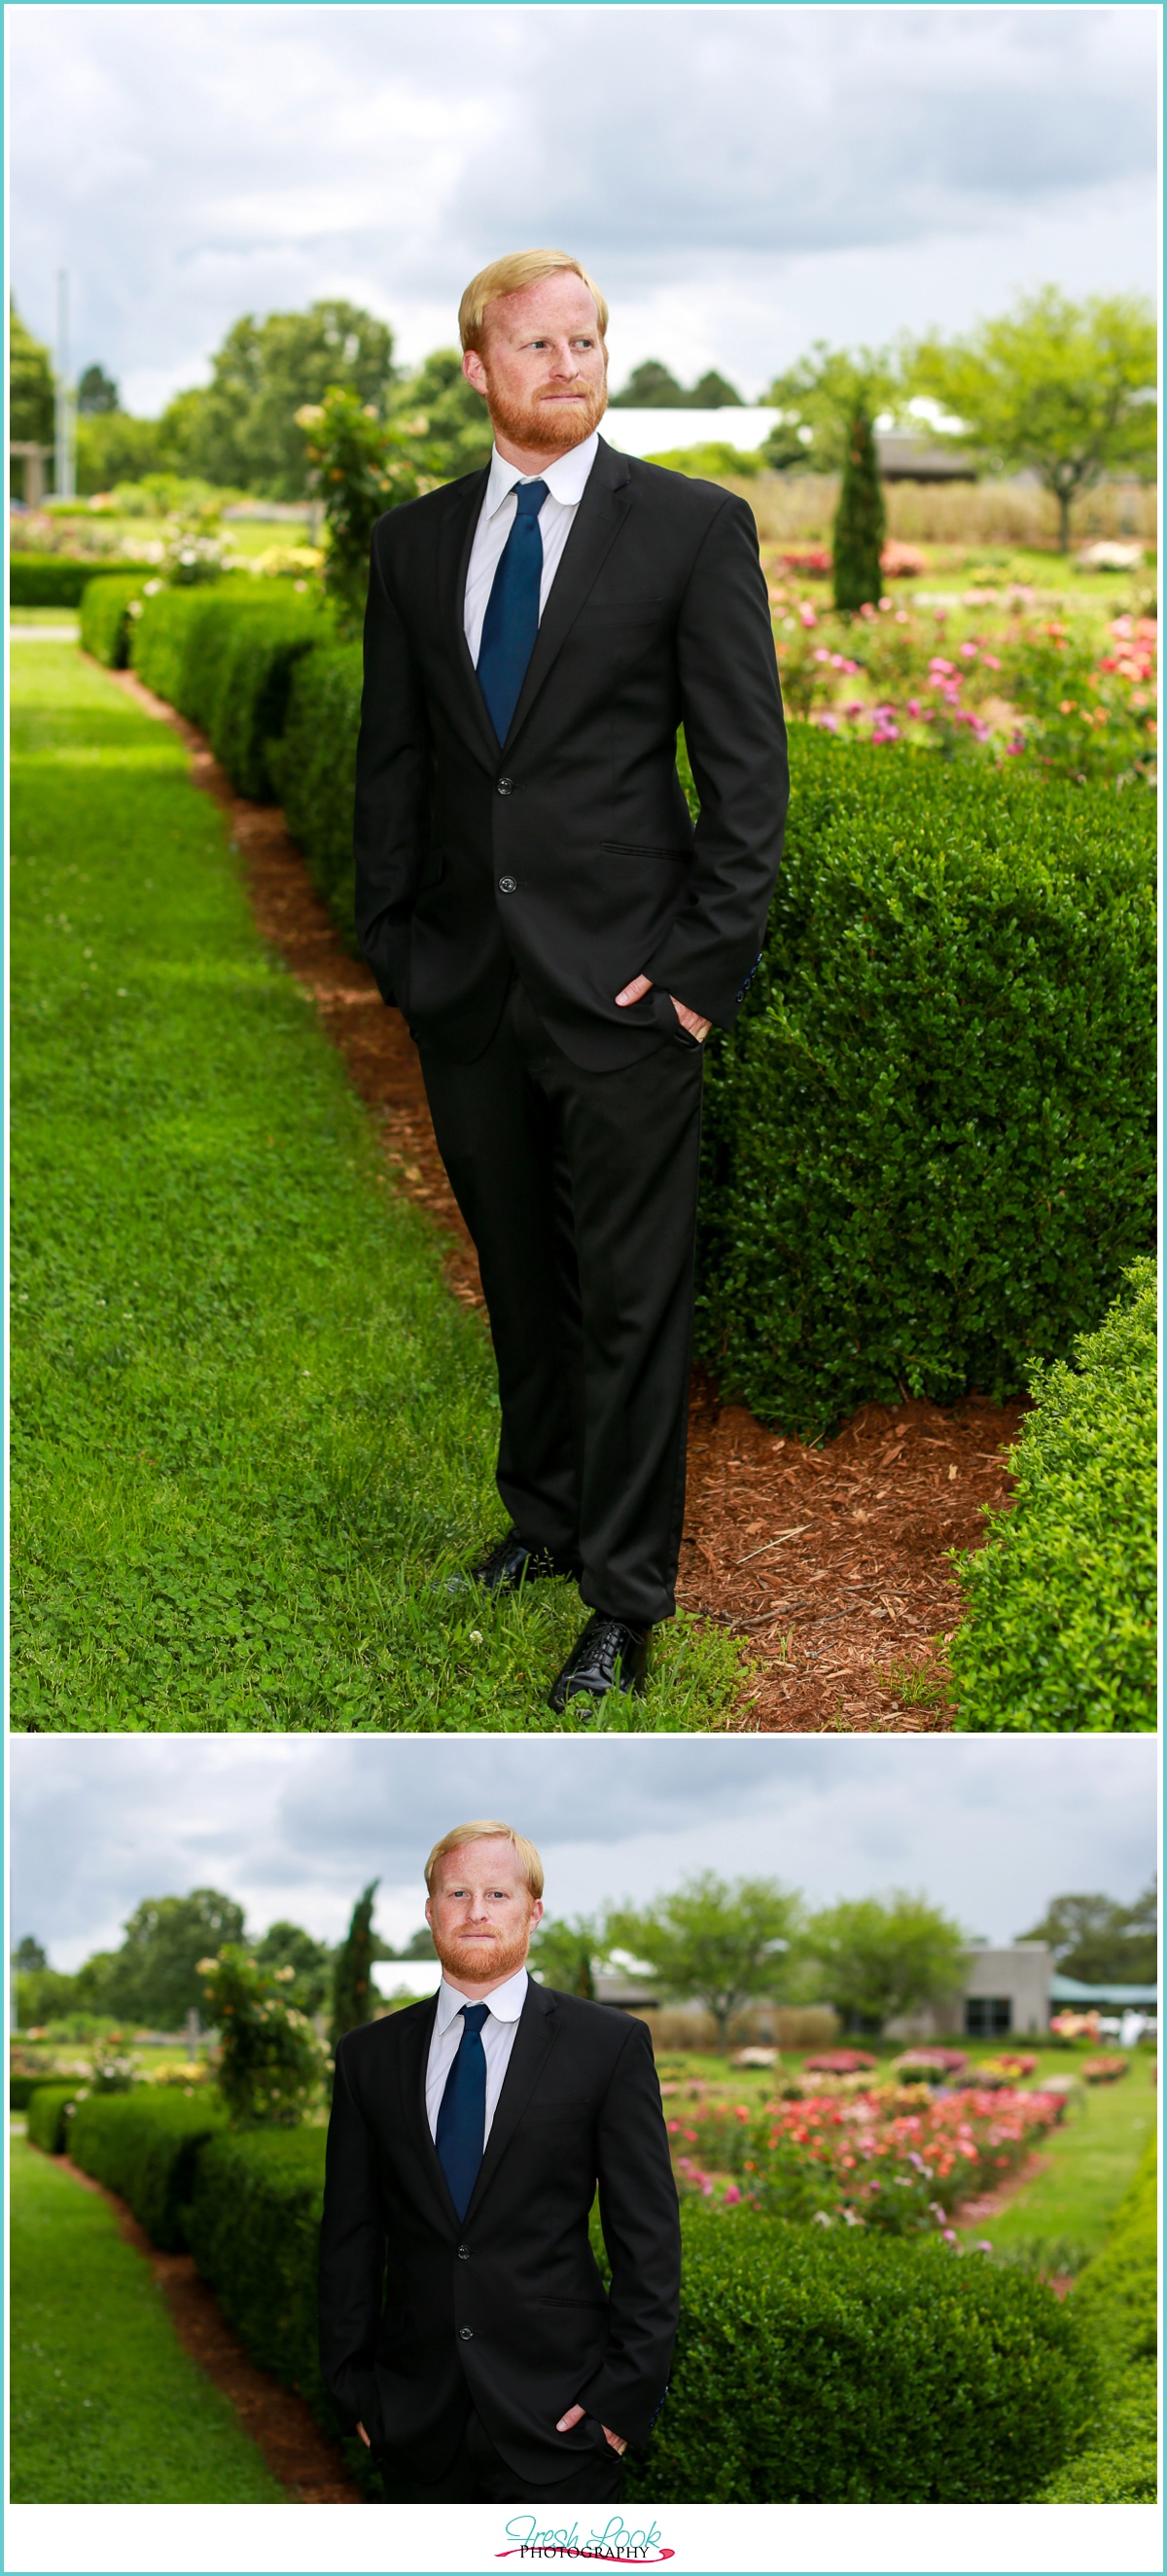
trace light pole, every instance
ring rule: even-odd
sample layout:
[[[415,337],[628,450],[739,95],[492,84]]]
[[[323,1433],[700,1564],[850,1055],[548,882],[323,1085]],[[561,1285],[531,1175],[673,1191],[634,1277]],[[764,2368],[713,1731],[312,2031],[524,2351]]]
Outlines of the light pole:
[[[58,498],[72,498],[75,494],[75,449],[72,387],[69,372],[68,327],[68,272],[63,270],[57,275],[57,335],[55,425],[55,491]]]

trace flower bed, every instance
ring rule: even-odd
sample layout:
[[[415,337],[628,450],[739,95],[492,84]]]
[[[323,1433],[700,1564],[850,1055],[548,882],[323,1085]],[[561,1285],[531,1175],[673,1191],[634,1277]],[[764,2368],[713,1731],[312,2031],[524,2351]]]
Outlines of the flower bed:
[[[798,2102],[770,2101],[757,2110],[742,2104],[707,2105],[668,2120],[679,2192],[787,2218],[864,2225],[895,2235],[952,2230],[947,2222],[963,2200],[998,2186],[1064,2116],[1065,2098],[1047,2093],[969,2089],[931,2099],[924,2086],[878,2087],[850,2100],[821,2094]]]

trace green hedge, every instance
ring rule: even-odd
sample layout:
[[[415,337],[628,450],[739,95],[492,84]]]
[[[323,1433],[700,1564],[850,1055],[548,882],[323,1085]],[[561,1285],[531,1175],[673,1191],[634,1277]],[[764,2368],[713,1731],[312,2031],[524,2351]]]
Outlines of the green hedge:
[[[1041,2281],[956,2254],[937,2240],[890,2240],[690,2206],[683,2209],[682,2313],[670,2387],[646,2465],[631,2473],[631,2497],[653,2502],[1001,2502],[1025,2499],[1063,2459],[1086,2415],[1093,2385],[1089,2350],[1075,2320]]]
[[[698,1348],[724,1391],[787,1428],[818,1435],[866,1400],[951,1399],[972,1387],[999,1395],[1024,1383],[1035,1355],[1058,1357],[1101,1318],[1124,1270],[1152,1241],[1155,1049],[1154,817],[1152,800],[889,747],[845,745],[803,724],[792,727],[793,792],[786,852],[760,968],[734,1033],[709,1044],[699,1265]]]
[[[1096,2426],[1068,2464],[1043,2487],[1041,2501],[1076,2503],[1156,2502],[1157,2491],[1157,2148],[1152,2138],[1119,2209],[1105,2247],[1083,2273],[1072,2294],[1070,2305],[1095,2343],[1102,2361],[1102,2384]]]
[[[145,684],[208,732],[214,752],[239,792],[259,800],[274,793],[268,761],[269,746],[282,734],[294,664],[316,644],[332,639],[332,617],[319,592],[242,576],[219,583],[164,590],[147,599],[134,625],[131,647],[133,665]]]
[[[362,681],[362,648],[358,643],[326,646],[302,658],[293,670],[283,737],[271,754],[270,767],[289,830],[303,852],[312,880],[331,908],[350,945],[355,948],[353,826],[356,744]]]
[[[1132,1266],[1122,1295],[1096,1332],[1078,1337],[1073,1361],[1033,1372],[1035,1403],[1011,1457],[1018,1490],[1014,1508],[992,1516],[989,1544],[959,1560],[971,1616],[954,1639],[950,1655],[959,1701],[958,1726],[970,1730],[1153,1730],[1156,1726],[1156,1472],[1157,1372],[1156,1264],[1147,1259]]]
[[[79,607],[86,588],[99,569],[92,562],[86,563],[59,556],[14,552],[10,557],[9,600],[12,607]],[[117,577],[129,576],[137,582],[147,578],[156,567],[118,561]]]
[[[9,2074],[9,2106],[11,2112],[22,2113],[28,2109],[32,2093],[47,2083],[54,2081],[52,2076],[47,2075]]]
[[[69,2085],[57,2083],[37,2085],[28,2102],[27,2134],[31,2142],[47,2153],[55,2155],[65,2152],[69,2125],[66,2113],[78,2100],[78,2083]]]
[[[125,2094],[102,2097],[91,2095],[79,2102],[71,2124],[70,2153],[74,2162],[125,2200],[154,2243],[166,2250],[178,2250],[186,2243],[180,2213],[194,2189],[199,2151],[225,2124],[225,2113],[216,2098],[203,2092],[191,2095],[166,2089],[142,2089]]]
[[[81,599],[80,640],[83,649],[106,667],[123,669],[131,658],[131,603],[141,600],[143,584],[141,576],[117,574],[99,576],[87,582]]]

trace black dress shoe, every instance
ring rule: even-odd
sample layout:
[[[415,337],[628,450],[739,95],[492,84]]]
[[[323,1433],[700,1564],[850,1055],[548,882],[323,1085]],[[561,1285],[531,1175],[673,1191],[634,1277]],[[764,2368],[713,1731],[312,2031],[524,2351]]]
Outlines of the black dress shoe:
[[[524,1583],[547,1577],[578,1574],[579,1567],[568,1560],[556,1558],[550,1552],[529,1547],[512,1527],[480,1564],[448,1578],[445,1587],[450,1594],[464,1594],[476,1589],[491,1593],[518,1590]]]
[[[549,1695],[549,1706],[560,1714],[571,1700],[581,1698],[601,1699],[614,1689],[625,1695],[643,1695],[651,1630],[636,1627],[596,1610],[592,1614]]]

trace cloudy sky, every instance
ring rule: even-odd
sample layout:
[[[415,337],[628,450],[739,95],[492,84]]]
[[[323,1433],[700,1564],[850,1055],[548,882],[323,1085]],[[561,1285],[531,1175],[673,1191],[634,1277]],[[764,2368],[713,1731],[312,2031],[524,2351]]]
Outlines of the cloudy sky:
[[[592,1911],[603,1899],[647,1898],[700,1868],[778,1877],[817,1903],[901,1886],[924,1890],[975,1936],[1012,1938],[1030,1927],[1056,1893],[1099,1889],[1130,1902],[1155,1869],[1155,1744],[1148,1739],[1080,1738],[812,1740],[390,1738],[17,1738],[10,1743],[12,1938],[35,1933],[57,1967],[72,1969],[95,1948],[117,1946],[123,1921],[140,1899],[211,1884],[244,1903],[252,1933],[276,1919],[296,1919],[321,1938],[338,1938],[362,1884],[380,1875],[377,1926],[388,1939],[405,1939],[422,1919],[421,1869],[429,1848],[450,1825],[476,1815],[503,1815],[538,1842],[547,1868],[550,1912]]]
[[[391,320],[406,362],[452,339],[459,290],[486,258],[533,240],[575,249],[613,301],[612,381],[652,353],[687,377],[718,364],[750,400],[817,335],[853,345],[931,323],[959,328],[1046,279],[1073,293],[1155,288],[1157,241],[1155,183],[1158,10],[1150,6],[1087,7],[387,6],[39,6],[20,0],[6,11],[12,164],[11,277],[22,313],[42,336],[53,333],[56,271],[70,272],[75,365],[99,359],[119,378],[127,406],[149,413],[179,387],[205,380],[210,355],[235,317],[343,294]]]

